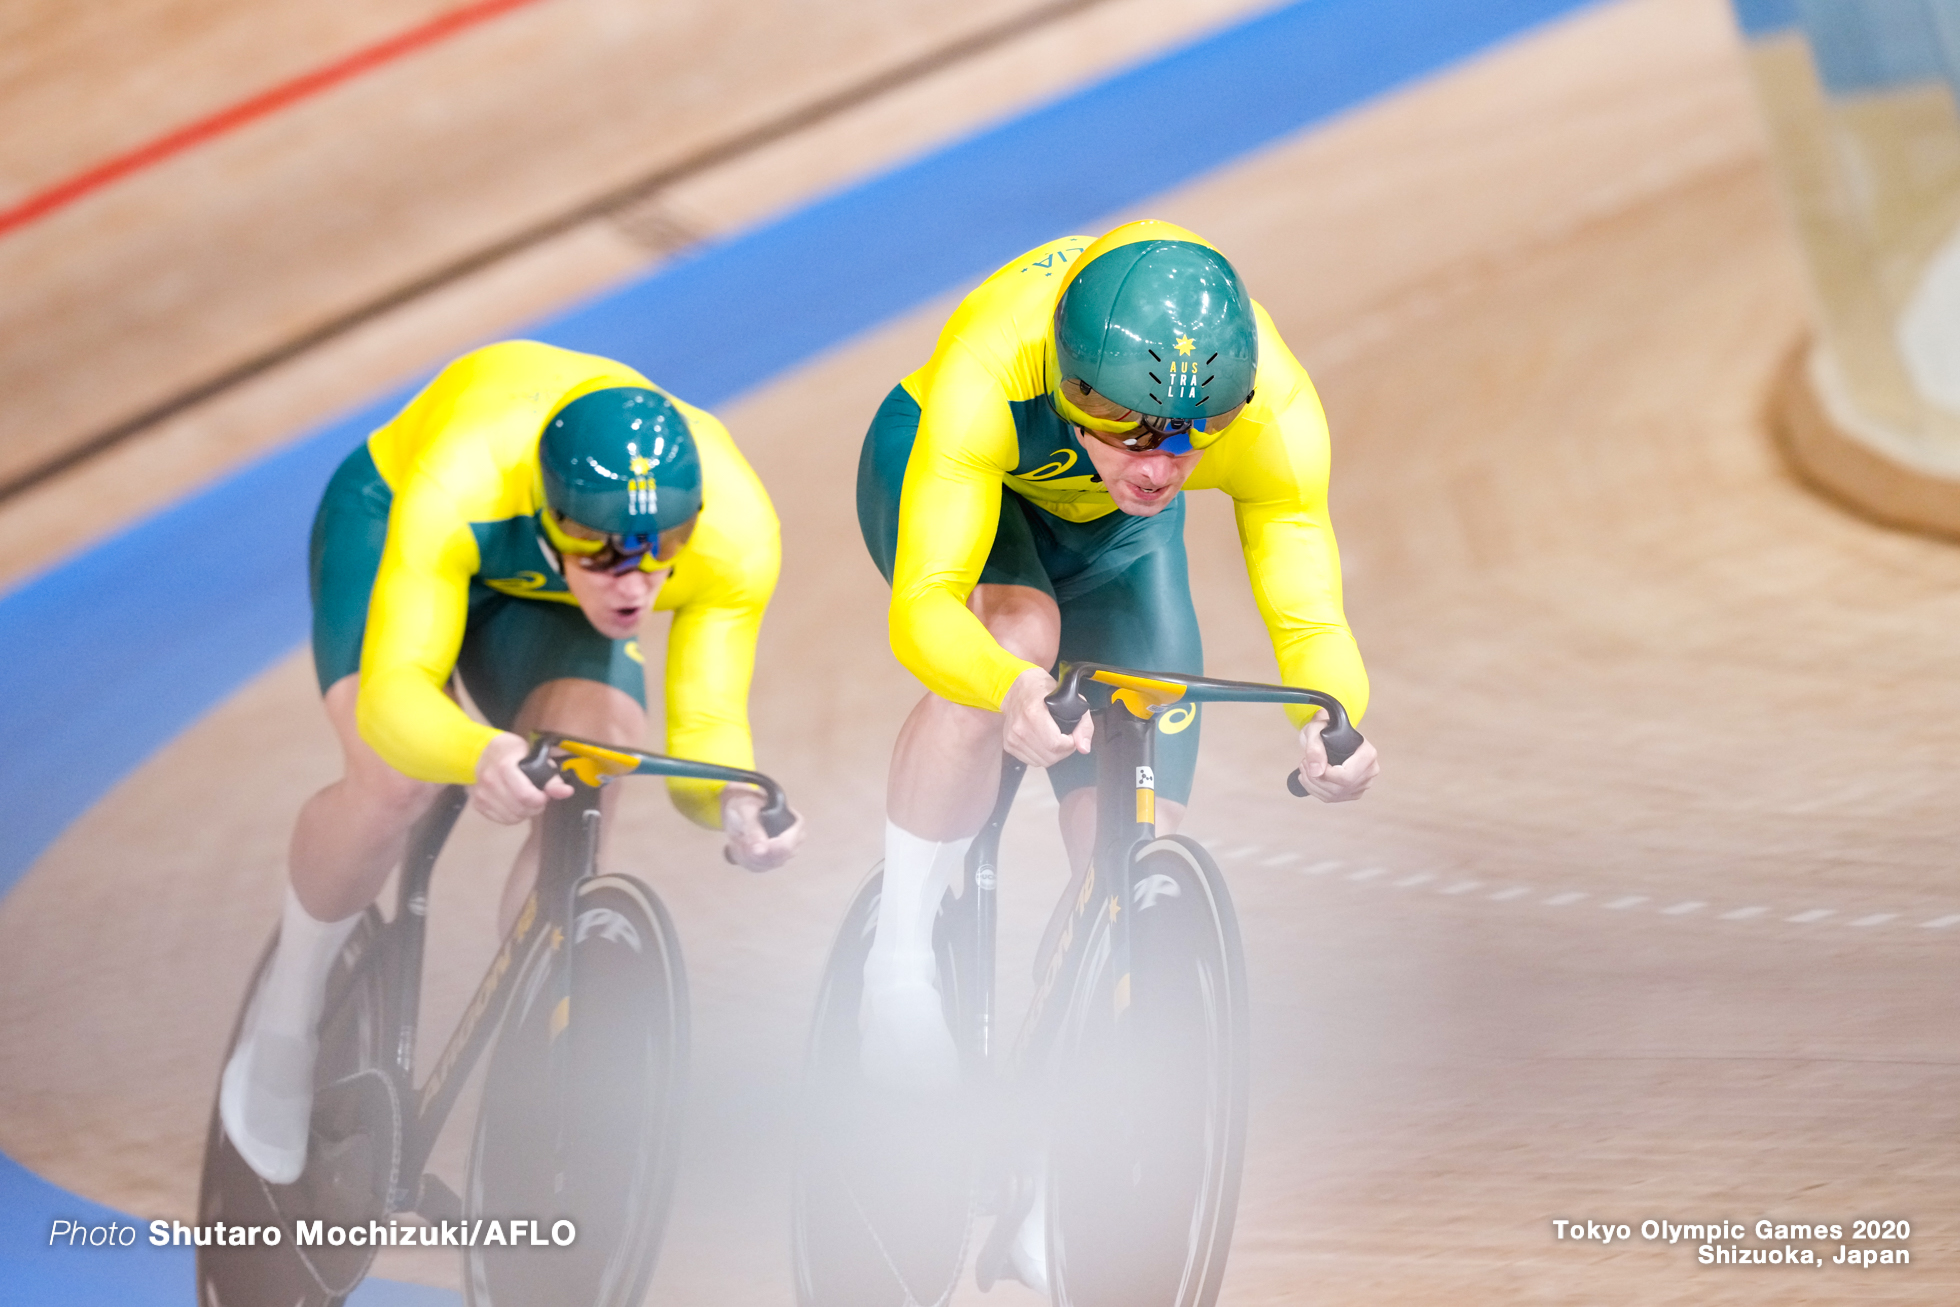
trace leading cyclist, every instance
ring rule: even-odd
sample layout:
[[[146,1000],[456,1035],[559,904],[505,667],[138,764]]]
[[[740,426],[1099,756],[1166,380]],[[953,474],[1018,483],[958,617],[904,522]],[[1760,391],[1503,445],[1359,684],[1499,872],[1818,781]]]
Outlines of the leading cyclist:
[[[1249,577],[1286,683],[1334,693],[1358,721],[1367,704],[1367,677],[1342,609],[1340,567],[1326,504],[1329,452],[1326,420],[1312,384],[1225,257],[1194,233],[1164,222],[1142,220],[1093,239],[1074,235],[1043,245],[1004,266],[964,299],[942,331],[931,359],[890,391],[869,428],[859,464],[858,513],[869,552],[893,588],[888,622],[894,653],[929,689],[902,726],[891,762],[882,902],[864,977],[862,1064],[874,1081],[917,1088],[952,1082],[959,1062],[936,989],[931,930],[941,896],[996,798],[1001,749],[1049,771],[1074,872],[1081,876],[1094,836],[1092,718],[1063,736],[1044,707],[1057,658],[1198,673],[1203,659],[1182,537],[1185,488],[1217,488],[1232,497]],[[1372,743],[1331,767],[1320,739],[1326,716],[1294,710],[1301,769],[1308,790],[1330,803],[1359,798],[1379,769]],[[1199,732],[1195,707],[1179,707],[1162,720],[1157,756],[1158,823],[1174,831],[1191,789]]]
[[[516,824],[572,792],[561,778],[540,790],[519,770],[529,730],[549,730],[637,747],[646,733],[645,681],[637,628],[651,609],[673,611],[666,670],[667,749],[685,756],[746,769],[754,766],[746,706],[759,626],[780,567],[779,524],[763,487],[717,418],[666,394],[624,364],[537,343],[514,340],[460,357],[343,462],[329,483],[314,522],[310,555],[314,658],[326,711],[344,753],[344,775],[304,804],[292,838],[288,887],[277,944],[220,1083],[220,1118],[238,1153],[268,1182],[292,1183],[305,1167],[319,1011],[331,962],[403,853],[408,832],[445,784],[471,784],[473,806],[495,822]],[[802,821],[771,839],[760,826],[761,795],[748,787],[671,779],[670,797],[691,820],[726,832],[730,857],[756,871],[782,864],[804,838]],[[503,922],[513,919],[537,871],[536,824],[504,889]],[[489,724],[473,719],[456,700],[457,682]]]

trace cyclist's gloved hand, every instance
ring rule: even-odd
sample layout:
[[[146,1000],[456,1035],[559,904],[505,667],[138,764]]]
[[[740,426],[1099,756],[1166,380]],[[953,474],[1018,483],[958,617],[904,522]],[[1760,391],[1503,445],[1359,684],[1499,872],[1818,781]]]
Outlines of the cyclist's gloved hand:
[[[1057,689],[1057,681],[1044,670],[1029,666],[1011,685],[1002,705],[1004,750],[1025,763],[1043,767],[1051,766],[1074,753],[1089,753],[1093,734],[1093,718],[1085,714],[1072,734],[1064,735],[1057,727],[1045,702],[1046,697]]]
[[[1362,797],[1380,771],[1374,743],[1365,739],[1357,750],[1340,766],[1329,766],[1321,736],[1328,723],[1326,711],[1317,709],[1314,715],[1299,731],[1302,754],[1299,770],[1302,782],[1310,794],[1326,802],[1344,802]]]
[[[795,822],[777,836],[769,837],[760,820],[765,798],[759,790],[747,785],[729,784],[724,786],[721,799],[722,829],[727,838],[726,852],[729,860],[750,871],[761,872],[780,866],[791,858],[806,835],[806,822],[792,809]]]
[[[472,803],[483,816],[501,824],[513,824],[541,815],[550,798],[568,798],[573,790],[561,777],[553,777],[542,792],[519,768],[530,748],[522,737],[506,732],[495,736],[478,757],[476,768],[476,780],[471,793]]]

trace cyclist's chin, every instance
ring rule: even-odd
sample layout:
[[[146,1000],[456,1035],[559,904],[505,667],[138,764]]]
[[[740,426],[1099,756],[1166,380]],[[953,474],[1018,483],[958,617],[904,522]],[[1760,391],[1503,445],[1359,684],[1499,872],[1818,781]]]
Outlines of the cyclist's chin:
[[[587,619],[599,633],[611,639],[624,639],[636,636],[643,611],[640,607],[620,608],[581,605]]]
[[[1112,492],[1112,498],[1120,511],[1128,515],[1145,517],[1157,515],[1174,501],[1181,487],[1169,486],[1150,494],[1134,487],[1126,486]]]

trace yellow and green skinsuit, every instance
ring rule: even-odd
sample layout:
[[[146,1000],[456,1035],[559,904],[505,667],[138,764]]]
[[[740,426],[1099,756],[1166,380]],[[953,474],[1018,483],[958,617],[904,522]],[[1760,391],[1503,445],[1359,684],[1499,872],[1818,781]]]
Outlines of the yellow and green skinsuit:
[[[532,342],[514,341],[484,347],[449,364],[401,413],[371,436],[366,449],[394,497],[361,647],[358,722],[363,737],[394,767],[421,780],[473,782],[477,759],[496,731],[471,719],[445,691],[463,641],[473,594],[486,589],[534,602],[577,605],[559,572],[540,563],[536,515],[545,504],[536,448],[548,416],[580,394],[607,386],[655,386],[632,369],[610,360]],[[669,395],[689,424],[701,461],[705,500],[696,529],[654,606],[673,613],[666,667],[667,752],[740,768],[754,767],[747,704],[759,626],[780,569],[780,527],[764,488],[718,419]],[[677,779],[668,783],[677,807],[702,825],[718,826],[718,784]]]
[[[1052,316],[1072,266],[1095,237],[1070,236],[1042,245],[1002,267],[965,298],[945,324],[931,359],[901,383],[921,408],[917,438],[904,471],[889,619],[891,646],[901,662],[938,695],[963,704],[998,710],[1011,683],[1029,664],[1003,650],[965,604],[993,544],[1004,486],[1058,518],[1081,523],[1118,511],[1068,425],[1054,413],[1049,397],[1054,366]],[[1283,682],[1333,693],[1358,721],[1368,702],[1368,679],[1343,611],[1338,551],[1327,509],[1329,442],[1326,419],[1311,381],[1281,339],[1265,309],[1255,304],[1259,358],[1253,399],[1205,450],[1186,489],[1219,489],[1231,497],[1254,598],[1271,637]],[[1311,710],[1288,708],[1297,723]]]

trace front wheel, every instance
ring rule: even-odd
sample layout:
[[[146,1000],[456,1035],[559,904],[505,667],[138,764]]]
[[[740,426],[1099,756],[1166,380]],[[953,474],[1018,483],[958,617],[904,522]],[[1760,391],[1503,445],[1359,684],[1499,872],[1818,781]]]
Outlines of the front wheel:
[[[876,869],[859,890],[841,926],[823,974],[806,1062],[792,1205],[792,1250],[798,1307],[938,1307],[950,1300],[963,1268],[971,1216],[972,1158],[969,1105],[961,1095],[944,1101],[894,1094],[869,1085],[860,1071],[860,1014],[864,968],[876,929],[883,873]],[[972,984],[970,898],[956,899],[949,893],[942,901],[934,938],[942,1000],[950,1027],[964,1035],[969,1029],[962,987]]]
[[[688,1005],[679,942],[663,906],[647,886],[629,876],[590,877],[578,886],[571,940],[574,993],[565,998],[561,942],[544,939],[524,961],[486,1076],[466,1186],[465,1207],[477,1232],[465,1255],[467,1300],[476,1307],[528,1307],[572,1303],[604,1307],[637,1307],[651,1277],[669,1205],[678,1146],[677,1123],[686,1076]]]
[[[1128,971],[1122,972],[1109,913],[1100,914],[1062,1031],[1060,1070],[1065,1101],[1050,1148],[1048,1199],[1050,1271],[1056,1307],[1211,1307],[1217,1297],[1233,1230],[1243,1155],[1249,1072],[1246,984],[1236,919],[1222,877],[1204,849],[1186,838],[1170,837],[1150,843],[1137,856],[1130,879]]]

